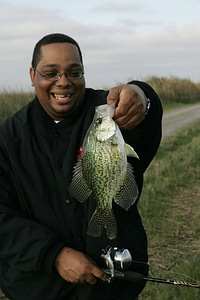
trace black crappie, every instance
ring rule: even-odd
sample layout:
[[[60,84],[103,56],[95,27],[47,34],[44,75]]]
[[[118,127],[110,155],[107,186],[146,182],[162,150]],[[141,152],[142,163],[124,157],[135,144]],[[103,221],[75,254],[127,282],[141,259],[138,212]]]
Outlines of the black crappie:
[[[88,234],[92,236],[100,236],[105,227],[108,239],[114,239],[117,235],[117,223],[112,208],[112,202],[113,200],[127,211],[131,205],[133,205],[138,195],[138,189],[131,165],[127,161],[127,156],[133,156],[138,157],[133,148],[125,143],[119,128],[112,118],[114,113],[115,107],[106,104],[96,107],[94,118],[84,138],[82,154],[74,169],[72,182],[69,188],[71,195],[75,197],[78,201],[83,202],[93,193],[96,203],[96,209],[88,225]]]

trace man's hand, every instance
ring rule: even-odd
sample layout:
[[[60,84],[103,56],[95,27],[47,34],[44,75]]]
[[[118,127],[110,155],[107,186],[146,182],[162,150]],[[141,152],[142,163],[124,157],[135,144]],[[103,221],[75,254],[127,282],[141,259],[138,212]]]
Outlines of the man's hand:
[[[84,283],[95,284],[98,278],[99,280],[105,281],[107,277],[105,273],[98,267],[96,265],[93,261],[81,252],[78,251],[71,248],[66,247],[61,250],[61,251],[56,258],[54,265],[59,275],[65,280],[72,283]]]
[[[109,93],[107,97],[107,104],[111,104],[115,103],[116,107],[115,113],[113,118],[118,125],[122,129],[130,130],[138,125],[144,120],[147,104],[147,98],[141,88],[136,85],[132,84],[125,84],[110,89]]]

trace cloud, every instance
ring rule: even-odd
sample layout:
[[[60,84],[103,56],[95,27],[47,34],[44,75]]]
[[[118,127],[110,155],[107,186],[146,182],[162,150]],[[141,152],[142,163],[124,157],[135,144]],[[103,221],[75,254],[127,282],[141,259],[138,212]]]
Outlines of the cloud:
[[[1,1],[0,36],[1,36],[0,61],[1,66],[0,77],[1,78],[0,87],[9,86],[13,87],[20,86],[29,87],[30,83],[28,71],[30,65],[33,48],[38,40],[45,35],[54,32],[62,32],[68,34],[77,40],[82,50],[84,59],[87,83],[95,87],[109,86],[119,82],[127,81],[128,78],[140,78],[153,75],[163,76],[172,75],[189,78],[200,81],[199,67],[197,65],[199,60],[200,38],[200,27],[198,22],[188,24],[182,27],[173,25],[164,27],[162,23],[155,29],[155,23],[159,24],[159,20],[152,21],[140,19],[135,20],[127,15],[126,17],[117,14],[117,19],[111,24],[101,23],[93,21],[87,23],[76,17],[60,15],[58,10],[38,8],[30,5],[22,6]],[[113,2],[109,2],[107,6],[111,6]]]
[[[95,64],[97,69],[96,76],[101,84],[103,79],[103,85],[106,85],[106,79],[109,83],[109,78],[113,78],[117,82],[123,82],[128,80],[128,78],[143,78],[154,75],[161,76],[177,76],[181,78],[189,78],[196,81],[200,81],[200,74],[197,65],[199,58],[200,41],[196,38],[200,35],[200,30],[199,26],[191,26],[178,29],[172,27],[160,32],[148,31],[141,33],[124,34],[117,36],[110,36],[110,39],[106,38],[107,42],[102,44],[103,46],[98,49],[94,49],[85,55],[89,69],[89,73],[95,72]],[[98,56],[98,60],[94,59]]]
[[[109,1],[99,5],[95,6],[93,9],[93,11],[100,11],[105,13],[108,12],[117,12],[119,13],[124,12],[137,11],[141,11],[143,7],[143,5],[142,4],[138,2],[124,1],[120,2]]]

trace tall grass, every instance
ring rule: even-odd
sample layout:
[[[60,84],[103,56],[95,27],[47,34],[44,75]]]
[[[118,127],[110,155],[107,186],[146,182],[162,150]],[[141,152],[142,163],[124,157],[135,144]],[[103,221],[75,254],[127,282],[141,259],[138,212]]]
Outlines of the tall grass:
[[[174,77],[159,77],[153,76],[147,78],[144,80],[152,86],[158,94],[161,99],[163,106],[167,108],[176,105],[188,104],[195,103],[200,101],[200,83],[195,83],[187,79],[181,79]],[[8,91],[4,90],[5,91],[0,92],[0,122],[24,105],[24,104],[33,99],[34,93],[21,91],[21,92]]]
[[[0,94],[0,122],[1,122],[6,118],[12,114],[20,109],[20,108],[34,98],[34,93],[29,92],[9,92],[5,91],[1,93]]]
[[[155,159],[149,168],[145,176],[145,183],[139,206],[140,212],[147,232],[149,243],[149,254],[150,276],[164,278],[181,281],[198,282],[200,285],[200,192],[200,124],[199,122],[179,132],[179,134],[163,140]],[[158,300],[192,300],[200,299],[200,289],[172,286],[161,284],[156,284],[148,283],[140,298],[142,300],[147,300],[151,299]]]
[[[160,97],[163,103],[193,103],[199,101],[200,101],[200,83],[195,83],[188,79],[180,79],[176,77],[159,77],[153,76],[146,79],[147,84],[148,83],[153,87]]]

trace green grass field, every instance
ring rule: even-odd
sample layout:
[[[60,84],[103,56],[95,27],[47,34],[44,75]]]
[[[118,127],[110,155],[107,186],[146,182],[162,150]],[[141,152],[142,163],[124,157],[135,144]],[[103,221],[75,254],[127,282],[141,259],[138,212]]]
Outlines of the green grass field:
[[[163,140],[155,159],[146,173],[144,187],[139,206],[143,221],[147,232],[149,244],[149,254],[150,276],[174,280],[183,281],[200,284],[200,184],[200,121],[190,127],[183,129],[180,133]],[[200,299],[200,289],[155,283],[147,283],[145,288],[140,297],[141,300],[195,300]]]

